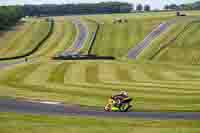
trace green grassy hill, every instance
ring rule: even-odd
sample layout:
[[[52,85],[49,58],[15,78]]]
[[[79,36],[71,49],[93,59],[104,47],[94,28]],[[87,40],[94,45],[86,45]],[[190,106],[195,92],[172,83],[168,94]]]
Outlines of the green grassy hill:
[[[35,48],[38,44],[46,35],[47,34],[50,27],[50,26],[49,22],[42,20],[31,20],[26,23],[26,25],[25,23],[23,28],[22,26],[20,31],[16,30],[15,35],[11,34],[11,36],[8,36],[4,39],[2,39],[3,44],[0,50],[0,58],[10,57],[19,56],[31,51],[31,50]]]
[[[60,54],[72,45],[76,35],[76,31],[75,27],[70,20],[66,19],[63,18],[65,17],[61,17],[59,18],[54,18],[55,23],[52,35],[48,38],[45,42],[36,53],[35,53],[30,57],[48,57],[50,58],[56,55]]]
[[[97,37],[94,48],[92,52],[97,54],[100,55],[113,56],[121,58],[122,57],[126,56],[129,50],[135,46],[144,39],[147,34],[149,33],[161,23],[173,18],[174,17],[170,14],[165,14],[161,17],[155,14],[148,14],[144,15],[136,14],[132,14],[128,15],[113,15],[95,16],[93,19],[95,18],[101,24],[100,26],[100,30]],[[114,24],[113,21],[117,19],[128,19],[128,23],[118,23]]]
[[[2,44],[0,48],[0,58],[11,57],[22,55],[30,51],[35,48],[38,44],[46,35],[50,27],[49,22],[46,21],[41,19],[29,19],[22,25],[16,26],[16,30],[5,33],[3,34],[5,34],[0,40]],[[50,58],[56,55],[61,53],[71,46],[74,40],[76,35],[76,31],[75,27],[69,19],[64,19],[64,17],[56,17],[58,18],[54,18],[54,22],[53,31],[49,38],[42,44],[36,52],[32,54],[29,58],[48,57]]]
[[[136,61],[138,62],[117,61],[60,61],[42,60],[34,57],[50,57],[65,50],[66,48],[70,47],[77,33],[73,24],[68,20],[61,17],[55,19],[55,26],[52,35],[32,57],[39,60],[25,64],[19,65],[1,72],[0,73],[0,88],[1,96],[22,97],[36,99],[65,101],[67,103],[73,101],[74,104],[80,104],[86,106],[95,106],[99,108],[102,108],[106,102],[107,98],[111,95],[118,92],[123,89],[127,90],[135,100],[135,110],[142,111],[198,111],[200,108],[198,105],[199,97],[200,92],[198,88],[200,75],[198,66],[186,66],[174,64],[148,62]],[[118,57],[123,57],[128,49],[128,44],[124,45],[115,40],[115,34],[107,34],[106,29],[111,31],[115,29],[118,35],[117,39],[126,42],[125,37],[136,42],[143,39],[138,36],[142,36],[160,23],[173,18],[171,13],[166,14],[164,13],[163,17],[155,16],[151,14],[133,15],[125,15],[122,17],[130,17],[127,24],[112,24],[112,20],[120,16],[116,15],[111,16],[107,15],[101,16],[87,16],[88,18],[97,20],[103,27],[98,35],[95,45],[94,51],[102,53],[101,55],[112,55],[114,54]],[[181,21],[174,25],[150,46],[159,46],[165,39],[169,39],[180,32],[188,23],[190,21],[181,22]],[[83,20],[88,26],[89,34],[87,44],[83,51],[88,48],[89,41],[96,27],[94,23],[88,21],[83,18]],[[198,33],[197,31],[199,24],[191,25],[191,29],[183,35],[187,38],[189,34],[194,33],[194,38],[196,38],[198,44]],[[117,42],[122,49],[119,50],[117,46],[112,44],[106,45],[107,40],[100,41],[100,37],[104,35],[106,38]],[[134,29],[134,26],[140,29],[134,31],[134,35],[139,35],[133,38],[126,36],[130,33],[126,31],[131,27]],[[180,39],[183,43],[192,46],[193,41],[185,41]],[[149,51],[153,53],[156,49],[148,48]],[[177,47],[187,47],[181,43],[180,43]],[[160,58],[166,59],[160,55]],[[165,37],[166,33],[169,37]],[[194,48],[199,48],[195,46]]]
[[[100,23],[100,31],[98,34],[93,53],[100,55],[110,55],[118,58],[114,61],[55,61],[48,58],[61,53],[72,45],[78,33],[70,18],[58,17],[55,18],[55,26],[52,34],[37,52],[33,54],[30,58],[35,58],[32,61],[10,67],[0,71],[0,98],[21,98],[33,100],[58,101],[68,104],[77,104],[86,107],[94,107],[97,109],[102,110],[107,101],[110,96],[123,90],[128,91],[130,96],[134,98],[134,111],[188,112],[187,111],[196,112],[200,111],[200,88],[199,53],[199,33],[200,23],[193,24],[179,37],[163,50],[157,54],[156,53],[162,46],[171,40],[186,27],[193,17],[186,19],[183,17],[167,31],[152,42],[151,46],[144,50],[144,51],[136,61],[129,61],[125,59],[129,49],[135,46],[155,27],[161,23],[174,18],[175,12],[158,13],[119,14],[111,15],[104,15],[82,16],[82,20],[88,25],[89,34],[85,46],[82,50],[84,53],[88,48],[88,44],[97,25],[89,21],[84,18],[94,19]],[[161,132],[166,133],[170,132],[184,133],[188,132],[193,133],[199,132],[199,121],[184,121],[146,120],[103,118],[69,117],[53,117],[26,115],[21,115],[6,113],[0,113],[0,127],[1,131],[6,133],[15,131],[22,132],[43,132],[47,131],[51,133],[58,132],[86,132],[90,131],[97,132],[106,132],[108,131],[117,133],[122,131],[127,132],[160,133]],[[17,30],[4,35],[0,41],[10,45],[0,45],[0,57],[13,55],[25,52],[27,48],[25,44],[34,38],[43,36],[34,32],[42,30],[41,33],[45,33],[48,26],[45,21],[29,21]],[[119,24],[112,24],[116,18],[127,18],[129,23]],[[187,14],[198,16],[200,12],[188,12]],[[95,125],[90,126],[91,122]]]
[[[178,19],[177,18],[178,22],[172,26],[169,30],[162,34],[152,42],[152,44],[146,49],[143,52],[138,58],[138,60],[150,60],[156,62],[165,62],[177,64],[192,65],[196,65],[200,63],[199,61],[199,57],[200,55],[198,51],[200,41],[199,37],[200,33],[199,27],[200,29],[200,20],[198,17],[190,18],[186,17],[185,19]]]
[[[18,97],[34,99],[65,101],[67,103],[80,104],[86,106],[96,106],[102,108],[106,102],[107,98],[111,95],[118,92],[122,89],[127,90],[134,99],[134,109],[138,111],[196,111],[200,110],[200,106],[198,104],[200,99],[199,80],[200,73],[199,72],[199,67],[191,67],[161,64],[141,63],[123,63],[106,61],[108,62],[97,62],[93,61],[83,62],[51,62],[39,62],[21,65],[14,68],[11,68],[6,71],[0,73],[0,95],[5,96]],[[14,92],[16,93],[9,93]]]
[[[200,64],[200,59],[199,61],[200,55],[199,51],[200,37],[199,39],[200,33],[200,21],[197,23],[195,23],[190,26],[183,34],[170,44],[170,46],[164,50],[155,57],[155,60],[164,61],[169,61],[182,63],[187,64]]]

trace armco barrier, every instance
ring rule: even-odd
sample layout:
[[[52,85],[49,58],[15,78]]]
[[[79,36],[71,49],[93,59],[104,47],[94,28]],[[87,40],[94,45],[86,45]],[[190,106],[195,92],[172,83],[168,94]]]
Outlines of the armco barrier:
[[[53,31],[54,27],[54,20],[52,19],[48,19],[49,23],[50,23],[50,27],[48,32],[46,36],[41,40],[35,48],[28,52],[22,55],[11,57],[4,58],[0,58],[0,61],[9,60],[11,60],[23,58],[31,55],[38,50],[45,41],[49,38]]]
[[[100,24],[98,22],[91,19],[87,19],[87,20],[97,24],[97,26],[96,31],[95,31],[91,40],[90,45],[88,52],[88,55],[90,55],[92,51],[92,49],[96,40],[96,38],[100,28]]]

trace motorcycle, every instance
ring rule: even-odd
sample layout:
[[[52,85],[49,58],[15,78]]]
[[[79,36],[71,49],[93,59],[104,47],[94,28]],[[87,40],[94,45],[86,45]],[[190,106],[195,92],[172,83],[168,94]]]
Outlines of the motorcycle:
[[[108,102],[104,108],[105,111],[110,112],[127,112],[131,110],[132,106],[131,104],[132,98],[126,98],[122,100],[117,99],[119,100],[115,100],[111,98],[108,100]]]

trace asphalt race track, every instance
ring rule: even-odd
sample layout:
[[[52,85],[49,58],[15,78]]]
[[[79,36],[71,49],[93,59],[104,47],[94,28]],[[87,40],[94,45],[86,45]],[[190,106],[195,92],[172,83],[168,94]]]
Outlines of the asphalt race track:
[[[172,24],[176,23],[176,20],[172,20],[168,22],[166,22],[161,24],[156,28],[148,35],[145,38],[142,42],[141,42],[135,47],[129,51],[128,56],[129,59],[136,59],[139,54],[147,47],[150,45],[153,40],[169,28]]]
[[[37,102],[31,101],[13,100],[9,100],[3,99],[5,100],[0,100],[0,112],[15,112],[19,113],[36,114],[55,115],[70,116],[68,115],[81,116],[89,116],[108,117],[121,117],[136,118],[155,119],[171,119],[190,120],[200,120],[200,113],[198,112],[184,112],[180,113],[158,112],[106,112],[102,110],[98,110],[93,108],[89,109],[83,108],[77,105],[70,105],[72,106],[61,104],[63,103],[57,103]]]
[[[75,19],[72,20],[72,21],[78,31],[79,31],[77,36],[74,42],[74,43],[71,48],[73,50],[71,51],[67,50],[63,53],[61,54],[64,55],[70,55],[74,54],[74,52],[76,53],[77,51],[81,51],[80,50],[83,46],[85,41],[86,41],[87,38],[89,33],[88,32],[88,28],[77,18]]]
[[[14,62],[9,63],[9,62],[5,63],[1,63],[0,61],[0,69],[1,69],[11,66],[24,63],[26,62],[22,60]]]

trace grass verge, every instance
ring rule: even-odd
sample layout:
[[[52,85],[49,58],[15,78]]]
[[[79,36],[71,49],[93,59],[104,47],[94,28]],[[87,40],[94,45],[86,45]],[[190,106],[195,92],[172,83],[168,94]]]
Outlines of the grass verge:
[[[135,132],[144,133],[172,133],[170,132],[177,133],[196,133],[200,132],[199,124],[200,126],[200,121],[172,120],[147,120],[143,119],[109,118],[82,117],[68,116],[58,116],[36,115],[32,115],[9,113],[0,113],[0,123],[1,133],[19,132],[22,133],[34,133],[32,132],[42,133],[46,132],[53,133],[67,133],[65,132],[72,133],[88,133],[92,132],[99,133],[108,133],[106,132],[115,133],[122,133],[120,132],[129,133]]]

